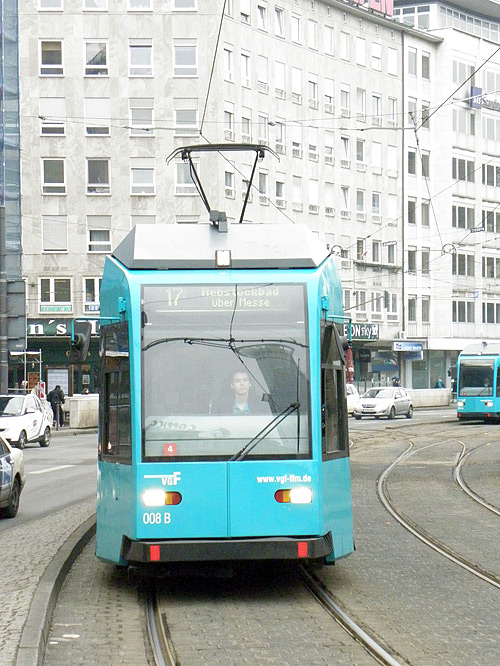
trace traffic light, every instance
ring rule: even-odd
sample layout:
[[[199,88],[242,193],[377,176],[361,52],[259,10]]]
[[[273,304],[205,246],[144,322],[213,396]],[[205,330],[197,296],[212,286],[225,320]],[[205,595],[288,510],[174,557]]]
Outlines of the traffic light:
[[[74,321],[73,336],[69,353],[69,362],[75,364],[80,364],[85,362],[87,358],[91,334],[91,323],[87,321]]]

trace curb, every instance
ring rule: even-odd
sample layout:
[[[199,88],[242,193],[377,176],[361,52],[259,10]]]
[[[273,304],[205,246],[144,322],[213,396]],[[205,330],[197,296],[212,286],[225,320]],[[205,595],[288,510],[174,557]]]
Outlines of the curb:
[[[96,520],[94,515],[89,518],[67,538],[47,567],[40,580],[34,593],[15,659],[14,666],[42,666],[44,659],[52,615],[61,589],[68,571],[82,550],[90,541],[95,534]]]

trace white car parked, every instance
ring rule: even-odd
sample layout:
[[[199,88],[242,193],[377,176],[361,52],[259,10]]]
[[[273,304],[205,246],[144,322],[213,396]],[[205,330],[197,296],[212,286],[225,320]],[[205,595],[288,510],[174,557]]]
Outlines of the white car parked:
[[[0,516],[10,518],[14,518],[18,511],[21,492],[25,483],[25,478],[23,454],[20,450],[11,448],[5,439],[0,436]]]
[[[359,401],[359,394],[357,389],[354,384],[346,383],[346,390],[347,406],[348,414],[353,414],[354,409],[357,405]]]
[[[49,446],[51,439],[51,430],[52,422],[48,412],[38,397],[32,394],[22,395],[0,395],[0,434],[12,445],[22,450],[28,442],[39,442],[40,446],[45,447]]]

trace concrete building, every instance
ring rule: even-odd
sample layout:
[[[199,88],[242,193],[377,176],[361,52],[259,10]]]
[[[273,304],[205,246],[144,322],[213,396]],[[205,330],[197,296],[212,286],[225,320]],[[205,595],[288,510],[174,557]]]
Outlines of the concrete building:
[[[478,300],[468,296],[472,276],[462,274],[464,242],[477,242],[471,227],[482,224],[481,183],[471,184],[452,174],[468,173],[468,153],[482,154],[482,142],[460,130],[472,113],[466,105],[437,107],[453,90],[454,57],[447,40],[462,44],[454,28],[431,30],[432,12],[413,7],[414,24],[393,19],[390,0],[346,3],[339,0],[171,0],[161,5],[154,0],[21,0],[19,4],[24,275],[27,286],[29,348],[42,349],[49,387],[57,382],[69,392],[96,387],[96,347],[82,370],[68,367],[67,352],[71,318],[99,312],[99,282],[105,256],[136,223],[195,223],[209,218],[182,159],[165,160],[181,145],[225,142],[264,144],[277,153],[279,160],[270,153],[258,164],[245,219],[252,222],[282,221],[286,243],[286,225],[304,220],[336,254],[343,284],[346,315],[352,317],[357,382],[384,382],[400,372],[405,383],[418,388],[431,385],[436,374],[443,376],[468,338],[492,332],[482,323]],[[212,208],[226,212],[230,221],[238,221],[254,153],[200,154],[196,164]],[[475,269],[473,294],[486,282]],[[470,310],[469,301],[475,306],[475,322],[461,320]],[[466,212],[474,188],[474,220]],[[477,67],[482,56],[470,45]],[[488,42],[473,36],[487,52]],[[396,1],[396,19],[404,8]],[[457,64],[456,79],[464,74]]]

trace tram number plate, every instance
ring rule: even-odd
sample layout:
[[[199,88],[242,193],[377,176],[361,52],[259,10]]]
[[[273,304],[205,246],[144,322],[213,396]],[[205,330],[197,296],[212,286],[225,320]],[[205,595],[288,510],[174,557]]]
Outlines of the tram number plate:
[[[169,524],[171,521],[171,513],[152,512],[148,512],[143,514],[143,523],[147,525],[148,524]]]
[[[163,454],[165,457],[168,456],[176,456],[177,454],[177,443],[175,442],[165,442],[163,445]]]

